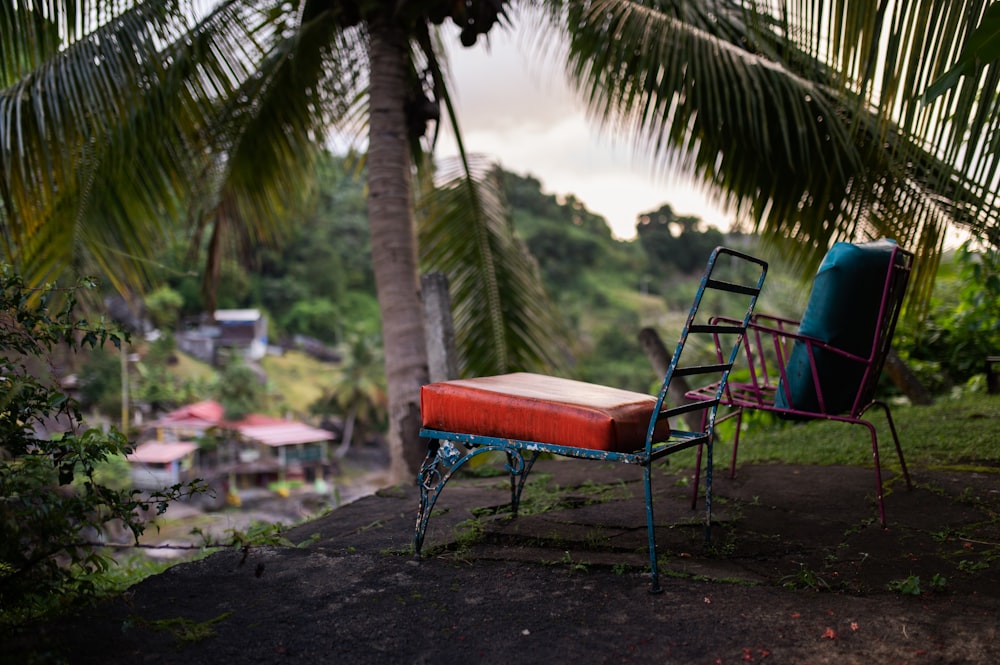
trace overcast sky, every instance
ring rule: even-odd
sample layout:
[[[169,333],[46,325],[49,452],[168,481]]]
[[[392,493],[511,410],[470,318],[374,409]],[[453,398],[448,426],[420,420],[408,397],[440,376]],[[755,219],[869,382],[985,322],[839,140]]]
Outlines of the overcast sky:
[[[732,219],[706,199],[684,176],[668,178],[653,175],[651,164],[634,155],[624,146],[615,146],[586,122],[583,106],[575,101],[568,89],[558,63],[548,68],[518,34],[493,28],[489,53],[481,40],[473,49],[453,48],[450,61],[453,78],[452,91],[467,152],[492,156],[505,170],[538,178],[545,193],[559,195],[574,194],[589,210],[604,217],[617,238],[634,238],[637,215],[669,203],[678,215],[695,215],[725,231]],[[457,148],[449,132],[442,134],[435,154],[439,157],[455,156]],[[457,37],[446,41],[457,46]]]

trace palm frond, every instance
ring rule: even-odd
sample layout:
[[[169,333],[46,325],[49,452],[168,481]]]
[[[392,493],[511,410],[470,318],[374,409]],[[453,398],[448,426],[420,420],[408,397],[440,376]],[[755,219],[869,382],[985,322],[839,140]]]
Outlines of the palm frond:
[[[919,253],[916,300],[925,301],[947,229],[953,224],[995,244],[999,217],[993,200],[995,169],[971,158],[979,150],[945,150],[947,135],[968,130],[949,126],[941,110],[919,107],[919,95],[966,34],[965,16],[981,14],[985,2],[945,3],[930,0],[907,3],[874,3],[855,0],[782,2],[676,2],[669,0],[594,0],[567,3],[567,12],[548,15],[569,29],[568,72],[593,116],[607,130],[634,143],[635,151],[661,167],[697,175],[708,193],[735,211],[739,222],[762,232],[776,245],[788,247],[805,272],[816,265],[832,241],[889,236]],[[943,34],[945,28],[958,27],[957,33]]]
[[[204,162],[200,189],[193,201],[199,208],[191,216],[199,222],[198,236],[208,231],[211,237],[205,286],[210,301],[212,276],[228,247],[248,261],[260,244],[273,244],[281,238],[294,216],[310,198],[316,161],[326,148],[328,135],[354,119],[363,103],[363,81],[360,73],[366,71],[364,35],[356,28],[343,31],[332,11],[319,12],[293,30],[283,30],[278,11],[289,11],[289,4],[271,6],[266,31],[261,20],[243,16],[238,22],[225,13],[214,14],[200,24],[194,35],[197,42],[214,45],[209,55],[196,46],[186,45],[177,59],[183,70],[197,68],[199,74],[191,79],[191,106],[202,111],[192,121],[193,126],[211,129],[198,135],[203,144]],[[236,53],[241,69],[229,66]],[[298,11],[293,11],[283,21],[295,21]],[[233,48],[218,48],[219,43],[229,43]]]
[[[148,197],[165,179],[177,183],[183,175],[169,163],[154,175],[136,166],[163,157],[171,147],[148,140],[150,119],[142,105],[131,105],[128,100],[141,99],[164,70],[157,48],[184,28],[176,3],[148,3],[126,8],[112,20],[88,3],[49,3],[3,11],[5,24],[14,25],[14,45],[3,57],[5,83],[14,75],[28,72],[0,92],[0,192],[3,196],[3,250],[27,279],[35,283],[51,277],[56,266],[72,266],[75,252],[101,253],[106,246],[114,250],[102,262],[117,266],[119,278],[127,265],[141,273],[141,263],[151,257],[148,242],[136,238],[134,219],[162,217],[163,200]],[[57,27],[72,23],[73,29],[60,27],[56,32],[68,42],[55,47],[47,37],[37,49],[19,50],[27,45],[19,41],[45,30],[36,24],[47,22]],[[40,235],[59,239],[59,245],[44,247],[36,240]],[[106,183],[127,180],[131,187],[113,190]],[[100,220],[100,229],[93,225],[94,218]],[[156,232],[155,221],[147,230]]]
[[[485,159],[457,160],[449,163],[439,175],[439,185],[423,192],[419,202],[419,238],[423,270],[443,272],[449,280],[462,375],[480,375],[519,371],[559,370],[563,367],[565,350],[558,340],[565,339],[553,305],[541,287],[537,265],[513,232],[498,179]]]
[[[176,2],[139,3],[108,19],[96,20],[89,33],[65,32],[71,42],[38,64],[41,51],[22,64],[4,50],[4,65],[12,74],[27,73],[0,93],[0,188],[4,250],[26,276],[40,282],[88,255],[115,282],[141,284],[157,252],[156,238],[190,214],[199,220],[225,220],[227,244],[247,249],[274,239],[296,206],[308,196],[311,169],[331,130],[356,117],[364,101],[357,72],[365,71],[365,39],[358,29],[343,31],[325,10],[299,26],[300,6],[274,1],[225,0],[198,15],[193,6]],[[31,22],[5,8],[0,18],[4,25]],[[59,239],[58,244],[44,244],[34,239],[44,236]],[[52,23],[66,22],[53,9]]]

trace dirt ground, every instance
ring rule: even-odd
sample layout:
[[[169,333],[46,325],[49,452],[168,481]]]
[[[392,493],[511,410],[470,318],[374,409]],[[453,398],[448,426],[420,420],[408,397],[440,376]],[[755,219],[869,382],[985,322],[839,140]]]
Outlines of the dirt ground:
[[[654,481],[657,538],[664,594],[649,594],[644,506],[640,470],[620,465],[554,460],[538,463],[525,491],[524,514],[515,519],[490,510],[509,499],[504,478],[456,478],[444,491],[429,526],[423,558],[409,553],[418,496],[414,488],[390,488],[341,508],[287,534],[299,547],[258,547],[245,552],[225,551],[145,580],[119,599],[56,622],[31,627],[6,638],[0,661],[15,663],[428,663],[838,663],[993,663],[999,653],[997,619],[1000,601],[1000,476],[990,470],[911,470],[915,487],[908,491],[901,477],[886,471],[887,530],[876,520],[874,471],[852,467],[744,466],[735,479],[716,473],[713,538],[705,544],[701,507],[691,512],[687,471],[658,468]]]

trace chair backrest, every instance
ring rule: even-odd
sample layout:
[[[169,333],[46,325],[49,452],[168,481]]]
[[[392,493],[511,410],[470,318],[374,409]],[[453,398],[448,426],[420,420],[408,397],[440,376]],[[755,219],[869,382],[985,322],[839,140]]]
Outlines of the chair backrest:
[[[807,413],[835,414],[849,412],[855,414],[869,404],[873,397],[884,361],[890,347],[912,266],[912,255],[888,240],[860,244],[836,243],[828,253],[819,270],[794,343],[783,371],[775,399],[775,406]]]
[[[902,307],[912,269],[913,255],[897,246],[893,251],[884,285],[882,302],[873,341],[871,361],[865,375],[852,408],[852,413],[856,413],[870,403],[874,397],[885,360],[890,351],[895,330]]]
[[[728,248],[718,247],[712,253],[673,354],[659,392],[657,405],[650,423],[647,438],[647,450],[657,456],[656,441],[664,419],[670,420],[673,439],[682,441],[667,448],[683,447],[685,437],[693,444],[704,441],[713,431],[717,409],[746,332],[766,276],[767,265],[765,261]],[[673,381],[689,377],[700,377],[698,382],[712,380],[716,389],[713,399],[693,399],[677,404],[667,404],[667,394]],[[679,430],[680,416],[702,410],[704,430],[698,431]]]

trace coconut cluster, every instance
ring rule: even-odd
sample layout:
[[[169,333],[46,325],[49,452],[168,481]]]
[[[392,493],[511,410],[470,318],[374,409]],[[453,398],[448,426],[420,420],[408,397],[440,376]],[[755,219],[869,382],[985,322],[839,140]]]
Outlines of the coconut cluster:
[[[429,4],[427,11],[427,18],[432,22],[439,25],[449,18],[461,29],[460,38],[462,45],[469,48],[475,44],[479,35],[485,35],[505,14],[505,6],[510,0],[438,0]]]

